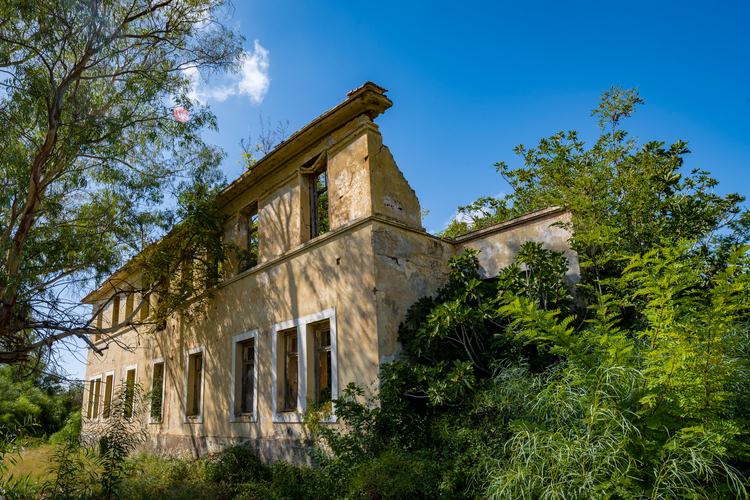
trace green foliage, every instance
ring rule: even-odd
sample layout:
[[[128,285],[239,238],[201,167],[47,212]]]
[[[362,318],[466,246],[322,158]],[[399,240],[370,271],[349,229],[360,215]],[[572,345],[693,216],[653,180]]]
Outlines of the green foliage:
[[[32,483],[29,475],[23,475],[15,478],[13,474],[8,474],[9,465],[15,465],[17,456],[28,443],[28,436],[37,426],[29,416],[22,422],[13,422],[0,427],[0,498],[11,500],[22,500],[35,498],[38,489],[36,484]]]
[[[457,217],[449,224],[447,228],[438,234],[438,236],[449,238],[454,238],[475,230],[490,226],[504,221],[512,217],[514,213],[507,206],[506,201],[488,197],[481,197],[471,204],[466,206],[460,206],[457,211]]]
[[[77,422],[71,420],[71,425],[58,433],[53,443],[53,452],[49,470],[51,477],[43,486],[44,491],[50,494],[53,498],[63,500],[76,500],[90,498],[96,493],[98,476],[97,457],[93,451],[80,446],[79,440],[80,430],[80,418]]]
[[[76,310],[80,287],[95,285],[186,218],[170,207],[176,199],[181,207],[202,185],[221,186],[224,181],[219,165],[225,153],[202,142],[201,133],[205,128],[216,129],[216,120],[208,108],[190,100],[191,76],[236,69],[242,50],[242,37],[223,23],[229,3],[222,0],[191,0],[156,3],[145,1],[80,2],[72,0],[23,0],[0,3],[0,64],[6,77],[0,82],[0,151],[0,172],[4,182],[0,198],[0,334],[0,362],[27,363],[29,354],[69,335],[102,333],[90,324],[90,315]],[[189,120],[176,120],[180,108],[190,113]]]
[[[563,280],[567,269],[567,259],[560,254],[543,249],[540,243],[526,242],[520,248],[516,263],[504,269],[496,279],[485,282],[479,279],[477,251],[469,250],[449,260],[450,273],[448,283],[438,291],[435,298],[423,298],[408,310],[405,322],[400,326],[399,339],[403,347],[412,356],[410,362],[402,361],[384,366],[381,376],[383,397],[389,401],[396,399],[402,394],[408,394],[409,398],[427,400],[430,405],[463,405],[492,374],[497,363],[510,358],[518,358],[523,350],[540,367],[549,362],[531,346],[524,347],[508,329],[509,321],[500,307],[506,295],[523,296],[544,310],[554,307],[564,307],[570,304],[570,290]]]
[[[23,368],[5,365],[0,367],[0,427],[13,426],[15,422],[22,422],[28,419],[32,419],[38,424],[34,427],[36,436],[54,433],[62,427],[70,414],[80,410],[82,385],[73,383],[61,384],[56,376],[43,373],[44,365],[39,365],[36,370],[28,371]]]
[[[150,417],[153,422],[160,422],[162,418],[163,404],[163,380],[164,382],[163,373],[161,377],[155,377],[153,380],[153,388],[149,394],[150,404]]]
[[[146,437],[146,429],[144,421],[147,406],[150,401],[137,384],[124,384],[116,390],[112,397],[109,409],[109,418],[95,422],[90,422],[86,436],[81,436],[81,415],[79,411],[69,418],[64,428],[49,440],[55,446],[50,468],[52,479],[45,483],[44,490],[55,498],[68,499],[77,499],[97,497],[111,499],[116,493],[130,469],[126,459]]]
[[[64,442],[66,440],[71,440],[78,441],[80,438],[82,427],[82,420],[83,420],[81,411],[75,411],[69,415],[65,422],[64,427],[57,432],[48,437],[51,444],[56,444]]]
[[[220,453],[218,457],[211,465],[208,476],[210,480],[217,482],[223,482],[230,485],[240,483],[257,482],[269,479],[269,473],[266,467],[249,447],[239,445],[227,448]]]
[[[746,480],[735,466],[748,461],[747,421],[737,415],[731,388],[737,379],[747,380],[747,361],[736,354],[747,340],[747,291],[749,278],[745,248],[731,256],[728,266],[705,286],[703,277],[691,272],[701,264],[685,245],[654,250],[643,256],[631,256],[622,280],[634,284],[633,298],[644,297],[638,326],[627,330],[618,327],[623,318],[609,296],[601,296],[599,304],[590,306],[590,317],[580,329],[571,328],[569,318],[561,318],[560,312],[543,311],[519,298],[509,302],[503,309],[515,319],[520,338],[548,346],[552,352],[562,356],[567,361],[548,374],[524,376],[540,389],[529,395],[532,403],[510,425],[513,435],[506,445],[507,463],[494,470],[489,488],[493,498],[516,498],[525,493],[544,498],[559,496],[645,498],[722,498],[747,497]],[[492,389],[502,393],[502,383]]]
[[[148,400],[141,390],[139,384],[123,384],[113,393],[110,409],[110,418],[94,425],[92,431],[94,438],[98,438],[100,462],[102,469],[100,480],[102,496],[107,500],[111,499],[115,491],[123,479],[126,459],[147,436],[147,429],[144,421]]]
[[[442,493],[440,487],[440,473],[439,464],[431,457],[422,453],[412,453],[404,452],[396,448],[388,448],[380,454],[362,463],[352,471],[349,477],[347,498],[356,499],[368,499],[375,498],[387,500],[429,499],[446,498]]]
[[[581,264],[582,278],[573,298],[564,278],[568,264],[563,257],[530,242],[521,247],[515,263],[490,280],[479,280],[477,256],[469,251],[451,260],[449,282],[432,297],[420,299],[409,311],[398,336],[409,358],[381,367],[381,392],[372,402],[362,401],[362,391],[351,386],[335,404],[337,416],[347,424],[349,434],[323,430],[316,434],[322,467],[349,481],[355,492],[376,497],[453,495],[460,498],[748,498],[750,398],[749,250],[744,245],[750,215],[740,207],[741,195],[716,196],[716,181],[703,171],[681,172],[686,143],[666,148],[658,141],[639,146],[617,127],[642,103],[636,91],[611,88],[595,111],[603,136],[588,150],[573,131],[542,140],[536,149],[517,148],[526,166],[515,170],[502,163],[497,166],[515,191],[503,200],[482,199],[462,209],[471,222],[455,222],[443,235],[452,236],[547,206],[564,206],[571,215],[572,243]],[[431,472],[412,484],[398,482],[418,469]]]

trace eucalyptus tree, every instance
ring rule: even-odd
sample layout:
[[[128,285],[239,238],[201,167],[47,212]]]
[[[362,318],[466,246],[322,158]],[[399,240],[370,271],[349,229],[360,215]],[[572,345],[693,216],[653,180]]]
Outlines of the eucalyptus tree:
[[[21,363],[40,349],[48,349],[56,341],[74,335],[86,339],[89,334],[113,332],[134,318],[127,318],[105,331],[97,331],[88,313],[82,313],[73,300],[75,294],[101,280],[159,238],[179,217],[191,219],[208,234],[217,222],[201,210],[224,179],[218,167],[224,152],[201,141],[201,130],[217,126],[211,111],[188,98],[191,83],[186,73],[198,71],[205,76],[236,68],[242,51],[242,35],[225,25],[232,8],[227,0],[6,0],[0,1],[0,301],[0,363]],[[200,238],[183,238],[183,245],[171,245],[171,255],[187,252],[185,245],[209,241]],[[151,282],[164,284],[165,276],[150,276]],[[164,205],[171,196],[177,203]]]

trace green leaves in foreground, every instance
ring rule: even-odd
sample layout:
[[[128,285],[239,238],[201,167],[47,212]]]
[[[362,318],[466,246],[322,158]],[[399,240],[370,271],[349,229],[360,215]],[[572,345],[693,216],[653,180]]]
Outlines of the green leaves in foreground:
[[[631,257],[622,280],[636,288],[631,299],[643,298],[636,314],[641,318],[638,328],[620,329],[609,297],[600,296],[600,304],[590,307],[593,317],[578,331],[572,328],[570,318],[561,319],[559,314],[541,311],[519,298],[503,308],[520,329],[519,338],[547,346],[566,360],[558,369],[539,375],[524,373],[527,379],[544,379],[527,410],[511,423],[512,437],[506,444],[507,458],[491,474],[488,491],[495,498],[747,498],[746,479],[733,465],[748,461],[747,422],[738,415],[737,399],[731,388],[738,377],[747,378],[746,359],[738,356],[748,339],[746,324],[748,272],[744,251],[733,254],[729,265],[706,284],[695,270],[701,266],[684,245],[655,250],[641,257]],[[498,378],[492,391],[503,392],[502,379]]]
[[[379,407],[371,408],[353,393],[336,401],[337,416],[352,429],[349,434],[321,433],[323,467],[345,479],[350,470],[367,472],[371,484],[391,484],[397,467],[384,467],[400,458],[399,472],[415,471],[419,460],[430,457],[415,487],[401,488],[402,498],[576,499],[747,499],[750,470],[750,328],[748,248],[750,213],[741,207],[742,195],[715,195],[716,181],[703,170],[682,171],[687,144],[680,140],[669,148],[657,140],[639,145],[617,126],[642,103],[636,91],[612,87],[595,111],[603,134],[588,148],[575,132],[555,134],[530,149],[516,148],[526,165],[513,169],[501,162],[496,166],[514,190],[503,201],[484,198],[465,208],[473,217],[471,224],[454,222],[443,235],[452,236],[537,209],[559,205],[570,213],[571,246],[577,253],[577,265],[537,243],[523,243],[513,264],[492,279],[480,280],[477,255],[469,251],[452,259],[447,283],[432,297],[422,298],[410,308],[398,334],[407,358],[381,367]],[[572,290],[564,278],[569,271],[580,271],[580,283]]]

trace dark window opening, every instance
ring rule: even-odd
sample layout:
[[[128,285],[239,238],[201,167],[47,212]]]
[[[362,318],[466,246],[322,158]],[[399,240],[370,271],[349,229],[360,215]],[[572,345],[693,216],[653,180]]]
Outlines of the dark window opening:
[[[88,395],[88,401],[86,418],[95,418],[95,414],[93,410],[94,408],[94,396],[96,380],[90,380],[89,384]]]
[[[330,231],[329,217],[329,207],[328,190],[327,171],[313,175],[313,182],[311,182],[311,239]]]
[[[254,383],[255,361],[255,354],[254,341],[250,340],[241,344],[242,355],[241,372],[241,387],[240,414],[252,414],[254,406]]]
[[[136,370],[132,369],[127,371],[126,377],[125,396],[124,414],[124,418],[128,419],[132,417],[133,413],[134,395],[135,391],[136,377]]]
[[[285,348],[285,363],[284,406],[284,411],[296,411],[298,406],[298,358],[297,335],[296,330],[288,333],[284,336]]]
[[[151,396],[151,401],[150,414],[152,422],[161,422],[162,418],[163,404],[164,370],[164,362],[160,363],[154,363],[154,369]]]
[[[187,412],[187,416],[199,416],[201,407],[202,391],[203,353],[197,353],[189,357],[188,393]]]
[[[332,390],[331,383],[332,379],[331,346],[331,338],[330,323],[327,321],[314,327],[315,353],[315,399],[318,404],[330,401],[332,397]]]
[[[259,241],[258,236],[258,215],[257,204],[253,204],[249,209],[243,212],[243,216],[246,218],[247,224],[246,250],[240,258],[240,272],[250,269],[258,265],[259,260],[258,245]]]
[[[95,379],[94,390],[93,405],[93,409],[92,418],[97,419],[99,415],[100,391],[101,382],[101,378],[100,378],[96,380]]]
[[[112,322],[111,326],[115,326],[119,324],[119,320],[120,298],[120,294],[114,296],[112,304]]]
[[[106,419],[110,417],[110,412],[112,396],[113,388],[113,375],[111,374],[106,376],[105,383],[104,399],[103,410],[103,418]]]

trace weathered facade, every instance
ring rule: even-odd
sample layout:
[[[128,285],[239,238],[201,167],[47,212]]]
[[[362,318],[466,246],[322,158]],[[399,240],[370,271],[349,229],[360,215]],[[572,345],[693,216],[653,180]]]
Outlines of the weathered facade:
[[[147,389],[162,385],[162,415],[150,419],[150,447],[164,451],[201,454],[229,443],[251,442],[263,459],[288,458],[301,434],[300,415],[308,401],[334,397],[351,381],[368,388],[377,383],[379,366],[399,356],[398,327],[411,303],[434,292],[447,280],[447,259],[466,248],[479,248],[483,277],[491,277],[512,261],[520,245],[527,240],[544,241],[545,247],[567,253],[572,281],[577,280],[577,258],[568,246],[568,232],[550,225],[569,216],[559,209],[546,209],[451,241],[428,234],[421,226],[420,203],[384,143],[374,119],[392,105],[381,88],[369,82],[348,95],[347,99],[300,130],[254,165],[219,195],[220,209],[230,216],[223,237],[258,254],[248,261],[232,260],[230,274],[218,287],[209,304],[207,318],[191,323],[170,319],[164,330],[141,336],[131,328],[121,330],[117,340],[131,349],[123,349],[111,344],[102,357],[89,350],[87,371],[86,424],[102,418],[114,386],[132,380]],[[112,301],[113,290],[103,286],[84,300],[95,307],[109,300],[100,320],[105,326],[130,313],[137,298],[124,293]]]

